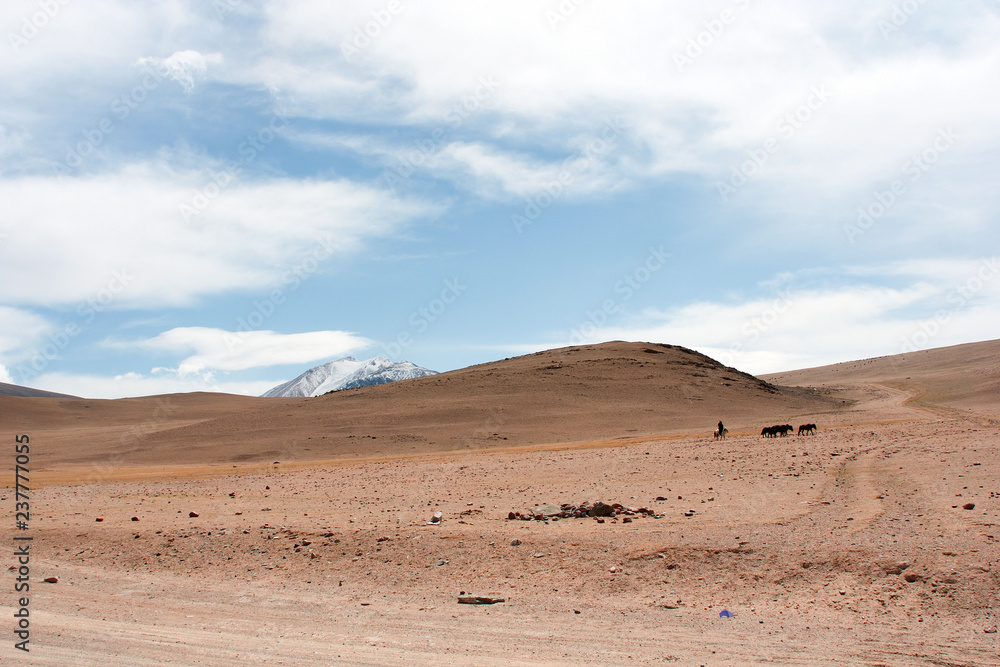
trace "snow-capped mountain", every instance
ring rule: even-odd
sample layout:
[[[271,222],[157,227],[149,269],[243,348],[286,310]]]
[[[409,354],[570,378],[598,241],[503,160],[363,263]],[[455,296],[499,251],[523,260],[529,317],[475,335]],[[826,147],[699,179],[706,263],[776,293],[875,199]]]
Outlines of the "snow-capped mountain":
[[[295,379],[275,387],[262,395],[262,397],[314,397],[336,390],[381,384],[407,379],[438,374],[434,371],[420,367],[408,361],[393,362],[385,357],[377,357],[364,361],[360,361],[352,357],[346,357],[310,369]]]

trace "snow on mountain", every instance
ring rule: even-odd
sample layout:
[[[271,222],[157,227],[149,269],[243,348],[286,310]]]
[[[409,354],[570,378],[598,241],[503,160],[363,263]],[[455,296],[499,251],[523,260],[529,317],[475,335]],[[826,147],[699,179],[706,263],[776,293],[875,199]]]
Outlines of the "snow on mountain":
[[[309,397],[318,396],[331,391],[385,383],[436,374],[436,372],[418,366],[408,361],[394,362],[384,357],[376,357],[362,362],[352,357],[346,357],[310,369],[295,379],[277,386],[262,395],[262,397]]]

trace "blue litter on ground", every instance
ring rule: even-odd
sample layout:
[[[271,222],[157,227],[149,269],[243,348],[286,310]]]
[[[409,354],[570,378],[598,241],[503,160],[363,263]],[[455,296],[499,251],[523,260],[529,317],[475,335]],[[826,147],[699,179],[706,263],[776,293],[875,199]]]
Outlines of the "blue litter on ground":
[[[733,613],[727,610],[724,610],[719,613],[720,618],[721,617],[727,618],[729,617],[733,617],[734,615]]]

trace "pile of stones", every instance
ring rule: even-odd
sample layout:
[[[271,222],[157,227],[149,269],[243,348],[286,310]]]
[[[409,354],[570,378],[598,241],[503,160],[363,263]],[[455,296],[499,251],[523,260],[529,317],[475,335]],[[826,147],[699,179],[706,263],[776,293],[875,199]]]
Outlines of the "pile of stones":
[[[618,503],[609,504],[600,501],[592,503],[586,502],[579,505],[565,504],[560,505],[548,504],[539,505],[530,510],[508,512],[508,520],[541,521],[557,520],[561,519],[593,517],[602,522],[607,518],[614,520],[621,516],[621,521],[627,523],[632,521],[632,517],[648,516],[656,518],[661,517],[652,510],[645,507],[628,507]]]

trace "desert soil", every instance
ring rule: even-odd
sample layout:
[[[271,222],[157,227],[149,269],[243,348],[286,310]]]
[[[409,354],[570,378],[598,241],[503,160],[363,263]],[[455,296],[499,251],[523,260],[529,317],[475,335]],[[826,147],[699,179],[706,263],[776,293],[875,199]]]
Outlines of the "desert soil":
[[[996,382],[967,394],[956,390],[955,368],[916,370],[897,361],[876,377],[827,368],[769,381],[794,384],[821,398],[796,411],[770,403],[770,411],[728,420],[729,438],[718,440],[682,421],[654,432],[648,417],[636,435],[622,422],[587,441],[574,425],[561,440],[523,443],[513,434],[471,450],[339,454],[312,462],[300,447],[288,461],[219,462],[218,451],[192,463],[188,454],[140,465],[130,460],[82,461],[65,452],[45,462],[45,438],[100,426],[55,419],[30,431],[40,470],[32,495],[31,652],[13,649],[13,571],[0,610],[8,625],[0,659],[5,664],[61,665],[258,664],[313,665],[1000,665],[1000,635],[986,631],[1000,624],[1000,430]],[[536,505],[586,502],[649,508],[656,516],[510,521],[509,512],[533,513]],[[783,422],[818,423],[816,435],[761,438],[761,426]],[[0,541],[13,545],[13,491],[0,487],[0,499],[11,515],[0,531]],[[722,396],[690,408],[725,417],[728,399]],[[504,599],[491,605],[458,604],[463,594]],[[927,393],[939,385],[953,388],[936,402]],[[240,399],[215,397],[227,410]]]

